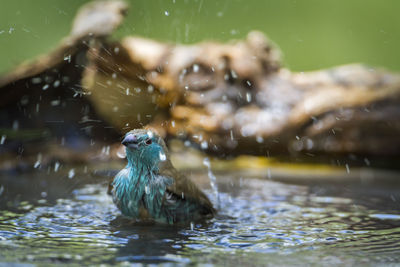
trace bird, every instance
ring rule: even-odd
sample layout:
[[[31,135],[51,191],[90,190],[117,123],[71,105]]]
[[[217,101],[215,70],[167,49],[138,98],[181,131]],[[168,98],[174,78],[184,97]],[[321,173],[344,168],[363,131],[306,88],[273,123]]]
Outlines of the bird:
[[[113,201],[124,216],[139,221],[153,221],[157,223],[174,224],[193,222],[210,219],[217,213],[208,197],[188,178],[180,172],[172,165],[167,147],[163,139],[153,131],[145,129],[135,129],[125,134],[122,143],[125,147],[126,152],[127,164],[113,179],[109,185],[108,192],[112,195]]]

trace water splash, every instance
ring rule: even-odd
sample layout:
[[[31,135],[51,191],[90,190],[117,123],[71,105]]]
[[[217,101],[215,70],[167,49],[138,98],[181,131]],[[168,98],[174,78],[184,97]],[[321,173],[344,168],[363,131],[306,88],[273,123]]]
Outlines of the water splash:
[[[203,161],[203,164],[207,167],[208,171],[208,176],[210,180],[210,184],[213,192],[215,196],[217,209],[219,209],[220,205],[220,197],[216,180],[216,176],[213,173],[211,169],[211,163],[208,157],[205,157]]]
[[[201,145],[201,149],[206,150],[208,148],[208,144],[207,141],[202,141],[200,147]]]
[[[107,156],[110,155],[110,146],[103,146],[102,151],[101,153]]]
[[[69,170],[68,174],[68,178],[71,179],[75,176],[75,168],[74,170],[73,168]]]
[[[37,157],[37,161],[34,163],[34,167],[35,169],[40,167],[42,159],[42,156],[40,152]]]
[[[348,164],[346,162],[345,167],[346,167],[346,171],[349,175],[350,171],[350,168]]]
[[[116,152],[117,157],[122,159],[126,157],[126,152],[124,147],[122,146],[120,146],[120,147]]]
[[[246,95],[246,100],[249,104],[251,102],[252,98],[252,96],[250,92],[247,92]]]
[[[38,159],[34,164],[34,166],[33,166],[35,169],[39,167],[40,166],[40,162]]]
[[[164,153],[160,151],[159,153],[159,157],[160,161],[165,161],[166,160],[166,156],[165,153]]]
[[[6,135],[2,135],[0,141],[0,145],[3,145],[4,144],[6,139]]]

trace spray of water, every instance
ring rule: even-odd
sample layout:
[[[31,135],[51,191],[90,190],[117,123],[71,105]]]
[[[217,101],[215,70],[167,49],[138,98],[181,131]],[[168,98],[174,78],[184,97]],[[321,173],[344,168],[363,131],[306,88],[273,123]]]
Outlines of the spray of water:
[[[217,200],[216,206],[218,210],[220,206],[220,198],[218,188],[216,181],[216,177],[213,173],[211,169],[211,163],[208,157],[205,157],[203,161],[203,164],[207,167],[208,171],[208,176],[210,180],[210,184],[213,192],[215,196],[216,202]]]

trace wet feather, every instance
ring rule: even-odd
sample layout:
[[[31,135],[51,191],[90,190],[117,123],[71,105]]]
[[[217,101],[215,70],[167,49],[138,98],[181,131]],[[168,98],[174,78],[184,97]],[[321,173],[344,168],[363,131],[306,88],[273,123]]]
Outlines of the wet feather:
[[[128,162],[127,166],[118,173],[111,183],[109,188],[114,202],[121,211],[122,214],[133,219],[152,220],[159,222],[171,224],[184,222],[195,221],[210,218],[216,213],[209,199],[193,182],[174,168],[170,160],[167,148],[163,140],[159,136],[152,132],[147,130],[138,129],[130,132],[125,135],[123,142],[126,148]]]

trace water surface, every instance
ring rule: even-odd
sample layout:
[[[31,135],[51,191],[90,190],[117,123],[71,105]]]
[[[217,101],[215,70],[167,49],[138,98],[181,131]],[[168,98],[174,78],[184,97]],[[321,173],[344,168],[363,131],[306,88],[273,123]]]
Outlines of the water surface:
[[[178,264],[192,264],[267,265],[329,265],[336,264],[357,265],[400,264],[400,215],[399,211],[400,187],[386,187],[382,185],[350,186],[324,184],[295,185],[279,183],[265,177],[225,172],[216,174],[220,197],[220,211],[217,217],[205,224],[193,224],[181,227],[139,224],[123,218],[106,193],[106,182],[109,177],[80,172],[86,168],[76,167],[71,178],[71,170],[64,166],[65,172],[39,171],[29,175],[3,174],[0,179],[0,263],[23,263],[44,264],[48,263],[85,264],[167,263]],[[189,175],[203,185],[207,185],[207,171],[198,174],[194,173]],[[209,196],[216,202],[214,195],[208,190]]]

